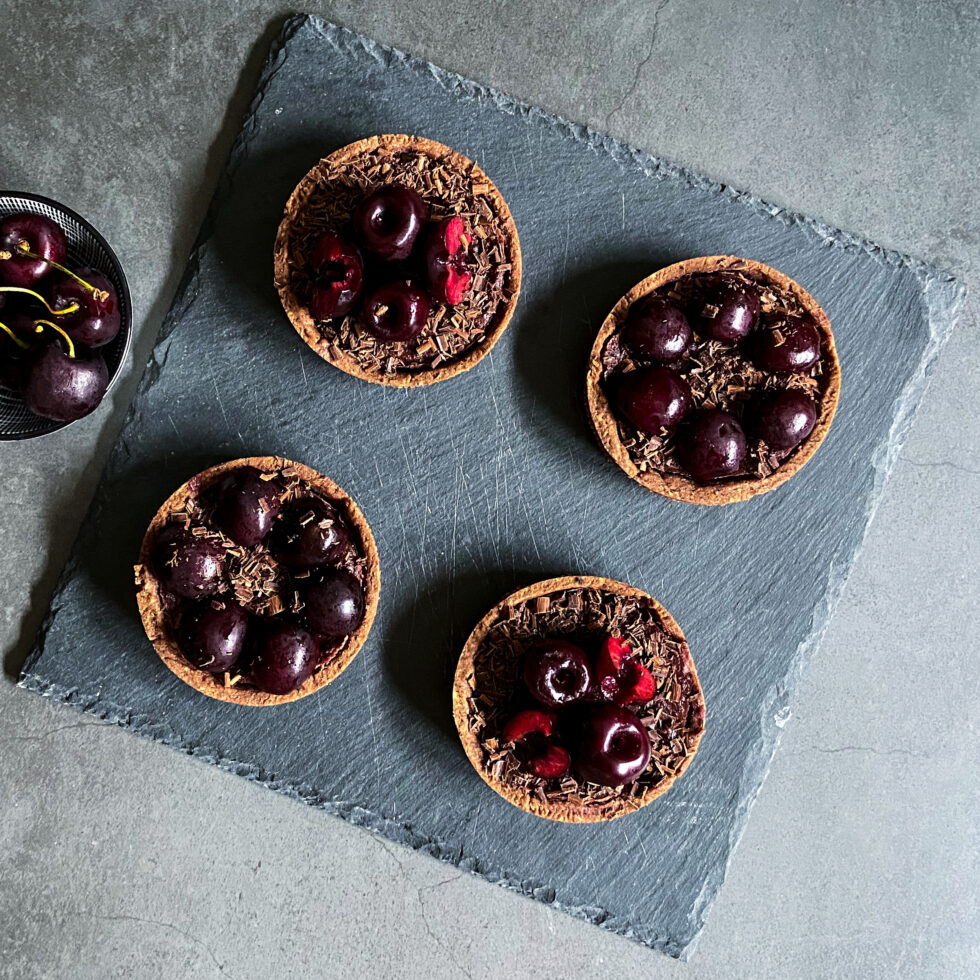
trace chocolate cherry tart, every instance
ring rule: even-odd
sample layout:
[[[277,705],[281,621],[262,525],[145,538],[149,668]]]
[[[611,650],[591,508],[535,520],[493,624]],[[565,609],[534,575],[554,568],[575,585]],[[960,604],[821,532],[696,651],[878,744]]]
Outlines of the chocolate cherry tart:
[[[250,457],[227,462],[203,471],[184,484],[163,504],[148,528],[135,569],[138,605],[146,633],[163,662],[182,680],[209,697],[251,706],[274,706],[302,698],[329,684],[349,665],[365,641],[375,617],[380,589],[379,559],[370,528],[353,500],[332,481],[309,467],[278,457]]]
[[[691,763],[704,731],[705,707],[700,684],[685,636],[671,615],[648,594],[625,584],[604,578],[573,576],[542,581],[512,594],[487,613],[466,641],[456,670],[453,694],[454,717],[466,754],[481,778],[505,800],[537,816],[570,823],[607,821],[638,810],[666,792]]]
[[[510,322],[521,287],[520,243],[509,208],[496,187],[476,163],[436,141],[408,135],[381,135],[352,143],[323,158],[302,180],[288,200],[275,244],[275,283],[287,315],[300,336],[322,358],[347,373],[374,383],[406,387],[430,385],[469,370],[490,351]]]
[[[829,319],[814,298],[796,282],[767,265],[730,255],[695,258],[666,267],[638,284],[620,300],[604,321],[592,349],[585,388],[592,426],[604,448],[621,469],[646,488],[669,498],[700,504],[719,505],[748,499],[785,483],[813,456],[830,429],[839,397],[841,372]]]

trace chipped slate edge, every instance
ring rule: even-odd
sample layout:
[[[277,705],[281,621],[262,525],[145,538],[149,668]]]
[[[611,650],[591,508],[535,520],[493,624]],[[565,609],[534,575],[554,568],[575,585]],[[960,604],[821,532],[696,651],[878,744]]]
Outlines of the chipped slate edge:
[[[554,887],[481,866],[479,859],[448,843],[425,837],[405,826],[350,802],[329,800],[310,786],[272,778],[258,767],[223,757],[206,747],[191,745],[161,724],[136,719],[130,711],[102,700],[100,694],[85,694],[46,680],[33,670],[43,652],[46,636],[60,608],[58,598],[75,569],[74,556],[66,566],[19,682],[23,688],[118,725],[298,801],[303,802],[494,883],[641,944],[684,960],[692,953],[709,908],[721,886],[773,756],[806,660],[819,646],[853,562],[858,558],[886,481],[898,457],[939,352],[952,331],[966,291],[953,275],[925,262],[770,203],[653,156],[582,125],[575,124],[315,16],[297,15],[287,20],[274,46],[187,265],[175,302],[166,317],[116,448],[129,455],[126,432],[166,362],[170,335],[197,299],[199,266],[234,174],[258,125],[256,117],[268,85],[286,62],[288,42],[303,28],[308,26],[340,54],[353,59],[361,52],[385,65],[398,61],[413,71],[429,75],[442,87],[463,98],[488,100],[501,111],[550,126],[556,131],[652,178],[680,180],[698,191],[722,195],[745,206],[758,217],[801,227],[825,246],[862,252],[887,265],[911,269],[921,284],[930,337],[917,371],[896,401],[896,415],[887,440],[874,457],[875,479],[867,504],[865,532],[851,554],[833,562],[824,597],[814,610],[812,633],[798,647],[782,681],[774,686],[760,716],[760,727],[740,782],[742,792],[730,833],[728,858],[722,868],[709,873],[689,915],[692,933],[687,940],[639,935],[634,924],[599,907],[567,905],[557,899]],[[105,500],[101,489],[84,523],[98,519]],[[100,481],[100,488],[116,468],[115,450]]]

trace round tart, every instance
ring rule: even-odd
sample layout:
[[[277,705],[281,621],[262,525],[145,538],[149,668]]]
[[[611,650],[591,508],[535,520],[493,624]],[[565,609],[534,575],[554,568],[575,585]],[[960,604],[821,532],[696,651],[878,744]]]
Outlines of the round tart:
[[[273,706],[303,698],[332,682],[351,662],[367,638],[376,613],[380,588],[379,560],[371,530],[354,501],[335,483],[311,468],[278,456],[241,458],[209,468],[193,477],[166,500],[148,527],[135,570],[138,606],[145,630],[164,664],[184,682],[212,698],[253,706]]]
[[[693,258],[667,267],[639,283],[619,301],[606,318],[592,348],[585,388],[592,425],[603,447],[622,470],[646,488],[670,498],[698,504],[719,505],[748,499],[783,484],[812,457],[830,429],[839,397],[841,373],[828,316],[808,292],[782,273],[758,262],[731,256]]]
[[[687,642],[677,623],[655,599],[631,586],[605,578],[574,576],[544,580],[510,595],[486,614],[467,640],[457,666],[453,692],[454,717],[466,754],[481,778],[505,800],[537,816],[569,823],[608,821],[638,810],[666,792],[691,763],[703,734],[706,706]]]
[[[407,387],[430,385],[469,370],[490,351],[510,322],[521,285],[521,252],[516,228],[504,198],[476,163],[436,141],[408,135],[381,135],[352,143],[323,158],[301,181],[288,200],[275,242],[275,283],[287,315],[300,336],[320,356],[343,371],[373,383]]]

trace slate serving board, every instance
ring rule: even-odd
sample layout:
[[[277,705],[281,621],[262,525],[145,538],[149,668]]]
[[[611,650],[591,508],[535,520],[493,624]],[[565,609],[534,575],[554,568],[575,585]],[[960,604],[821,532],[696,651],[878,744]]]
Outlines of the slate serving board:
[[[75,706],[674,956],[690,950],[771,760],[803,663],[817,646],[962,296],[962,288],[939,270],[752,198],[318,19],[297,16],[287,23],[273,51],[186,274],[21,681],[26,688]],[[743,504],[707,509],[666,501],[630,482],[602,453],[587,429],[582,381],[592,340],[607,310],[638,280],[669,261],[733,252],[772,264],[805,285],[824,306],[833,322],[843,368],[843,392],[836,421],[823,447],[801,473],[777,492]],[[515,320],[490,357],[467,374],[431,388],[405,392],[362,383],[326,365],[303,345],[282,313],[272,285],[272,244],[283,204],[294,185],[320,156],[351,140],[379,132],[418,133],[443,141],[480,162],[510,202],[526,257],[524,289]],[[485,788],[461,751],[451,719],[451,677],[462,641],[483,612],[508,591],[541,578],[576,572],[610,576],[642,587],[661,599],[684,627],[698,665],[708,705],[707,733],[690,772],[659,802],[611,825],[562,826],[532,818]],[[205,700],[165,670],[143,635],[134,602],[131,569],[144,528],[170,490],[200,469],[228,457],[278,453],[317,467],[352,493],[374,529],[382,561],[382,609],[369,641],[346,674],[321,694],[272,711]]]

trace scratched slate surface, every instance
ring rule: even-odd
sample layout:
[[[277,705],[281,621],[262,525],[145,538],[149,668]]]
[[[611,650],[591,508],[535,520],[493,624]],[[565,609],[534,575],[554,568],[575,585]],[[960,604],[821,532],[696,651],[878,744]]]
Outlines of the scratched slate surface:
[[[317,19],[290,19],[273,51],[185,277],[21,681],[23,686],[107,719],[674,956],[690,951],[768,767],[803,662],[816,649],[939,349],[951,328],[963,290],[943,272],[746,196]],[[834,325],[843,367],[843,394],[833,430],[814,460],[790,484],[763,498],[726,508],[699,509],[657,498],[627,480],[602,454],[588,432],[581,394],[586,355],[603,316],[623,292],[658,266],[693,255],[726,252],[762,259],[801,281],[824,305]],[[698,758],[674,791],[642,812],[606,826],[566,827],[537,820],[507,805],[481,783],[461,751],[451,720],[450,680],[461,642],[484,610],[509,590],[543,577],[571,572],[604,574],[644,587],[661,599],[685,628],[705,687],[709,725]],[[463,377],[420,391],[387,390],[348,378],[309,353],[286,321],[272,287],[271,249],[281,207],[295,183],[321,154],[377,131],[423,133],[480,160],[511,204],[525,252],[524,290],[516,318],[491,357]],[[221,459],[276,452],[316,466],[354,494],[375,531],[382,559],[382,608],[369,642],[342,679],[318,695],[271,712],[206,701],[164,669],[143,635],[133,597],[131,569],[144,528],[162,499],[189,475]]]

